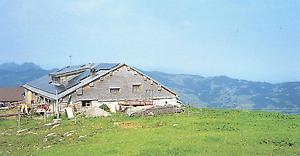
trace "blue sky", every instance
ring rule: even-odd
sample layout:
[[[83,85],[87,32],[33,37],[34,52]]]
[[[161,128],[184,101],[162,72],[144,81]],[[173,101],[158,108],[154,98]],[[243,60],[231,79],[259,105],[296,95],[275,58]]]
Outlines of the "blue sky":
[[[72,64],[79,64],[93,62],[123,62],[145,70],[155,70],[172,73],[180,73],[197,74],[207,76],[225,75],[236,78],[259,81],[279,82],[288,81],[300,81],[300,1],[296,0],[188,0],[135,0],[63,0],[53,0],[49,1],[43,0],[0,0],[0,63],[13,61],[18,63],[27,62],[33,62],[45,68],[61,67],[69,64],[68,56],[72,55]]]

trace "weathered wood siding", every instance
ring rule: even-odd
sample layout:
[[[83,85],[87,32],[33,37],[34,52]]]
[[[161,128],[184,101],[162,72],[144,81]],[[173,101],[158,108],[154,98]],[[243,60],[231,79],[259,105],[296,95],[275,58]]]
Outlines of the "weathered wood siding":
[[[125,65],[105,76],[96,80],[90,84],[83,87],[83,94],[79,96],[76,92],[72,93],[72,101],[75,102],[83,100],[88,100],[109,101],[123,100],[148,99],[159,99],[176,98],[176,95],[162,87],[158,84],[154,82],[150,79],[142,75],[134,70],[128,66]],[[110,93],[110,88],[120,88],[119,93],[115,94]],[[140,92],[133,92],[133,86],[138,84],[140,85]],[[63,101],[67,101],[69,96],[66,96]]]

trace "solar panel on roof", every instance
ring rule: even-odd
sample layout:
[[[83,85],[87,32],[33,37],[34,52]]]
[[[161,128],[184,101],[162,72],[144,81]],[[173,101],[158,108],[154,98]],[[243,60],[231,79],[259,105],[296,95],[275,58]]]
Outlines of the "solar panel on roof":
[[[117,65],[119,64],[116,63],[101,63],[99,64],[95,67],[96,71],[103,70],[108,70],[116,66]]]
[[[84,65],[76,65],[72,66],[68,66],[57,71],[53,73],[50,73],[55,75],[59,74],[62,74],[78,70],[83,69],[85,68],[82,68],[86,66]]]
[[[117,63],[100,63],[98,64],[87,64],[83,65],[69,66],[61,69],[51,74],[55,75],[60,74],[66,73],[82,69],[86,69],[85,71],[81,73],[77,76],[73,78],[67,83],[69,85],[65,86],[61,85],[62,86],[56,86],[48,82],[51,82],[51,76],[47,75],[44,76],[40,78],[30,82],[27,85],[53,94],[56,94],[56,90],[59,94],[67,89],[72,87],[80,83],[81,81],[82,80],[90,76],[91,72],[90,68],[93,66],[95,66],[95,67],[97,74],[101,74],[107,72],[105,71],[109,70],[118,65]]]
[[[70,80],[68,84],[67,88],[69,88],[76,85],[76,84],[80,83],[80,81],[84,79],[90,75],[90,70],[88,69],[84,71],[84,72]]]
[[[56,89],[58,93],[63,92],[65,88],[62,86],[59,87],[49,83],[51,80],[50,76],[48,75],[46,75],[42,77],[33,81],[29,82],[30,83],[26,84],[32,87],[37,88],[44,91],[54,94],[56,93]]]

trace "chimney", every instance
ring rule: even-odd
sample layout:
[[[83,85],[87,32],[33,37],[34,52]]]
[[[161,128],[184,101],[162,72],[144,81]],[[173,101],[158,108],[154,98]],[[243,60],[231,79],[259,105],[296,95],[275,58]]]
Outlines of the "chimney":
[[[91,68],[90,71],[91,76],[93,76],[93,78],[96,74],[96,69],[95,68]]]

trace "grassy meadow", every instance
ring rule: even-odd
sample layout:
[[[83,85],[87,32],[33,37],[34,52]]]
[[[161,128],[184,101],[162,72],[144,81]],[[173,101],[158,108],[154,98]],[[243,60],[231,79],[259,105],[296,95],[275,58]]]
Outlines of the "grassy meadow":
[[[57,127],[45,126],[45,124],[51,122],[51,118],[44,119],[39,117],[22,117],[21,128],[27,130],[17,134],[17,124],[16,119],[0,119],[0,155],[88,155],[166,155],[300,155],[300,115],[286,115],[277,113],[250,111],[229,110],[199,109],[191,108],[180,114],[165,115],[152,117],[129,117],[122,114],[115,114],[111,117],[103,118],[92,118],[76,117],[76,125],[74,119],[70,120],[63,116],[61,125]]]

